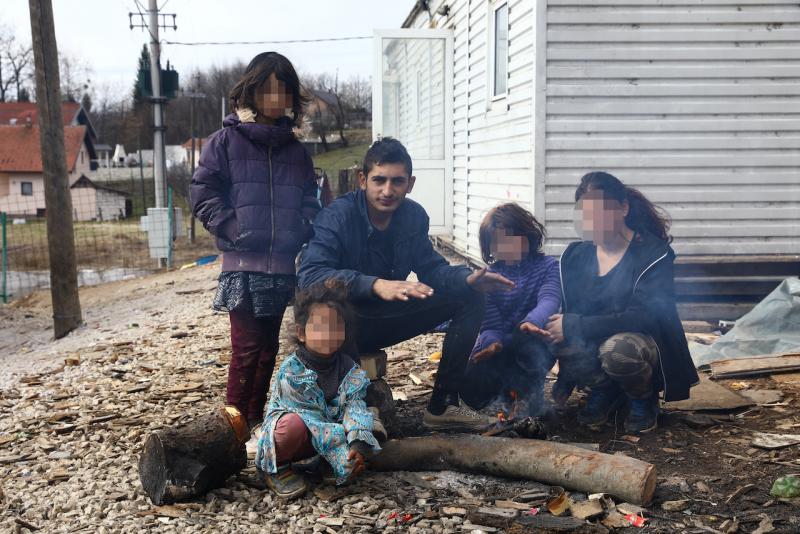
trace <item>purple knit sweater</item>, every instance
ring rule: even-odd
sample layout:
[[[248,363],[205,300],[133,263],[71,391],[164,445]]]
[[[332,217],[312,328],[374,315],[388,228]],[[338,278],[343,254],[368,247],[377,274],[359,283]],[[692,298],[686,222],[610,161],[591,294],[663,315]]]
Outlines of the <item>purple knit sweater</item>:
[[[490,271],[499,273],[517,284],[513,290],[506,292],[501,291],[489,294],[486,298],[486,310],[480,333],[473,350],[473,354],[498,341],[508,346],[513,332],[521,323],[526,321],[543,328],[551,315],[558,312],[561,304],[561,289],[558,262],[555,258],[542,255],[523,259],[520,264],[511,266],[500,263],[490,266]]]

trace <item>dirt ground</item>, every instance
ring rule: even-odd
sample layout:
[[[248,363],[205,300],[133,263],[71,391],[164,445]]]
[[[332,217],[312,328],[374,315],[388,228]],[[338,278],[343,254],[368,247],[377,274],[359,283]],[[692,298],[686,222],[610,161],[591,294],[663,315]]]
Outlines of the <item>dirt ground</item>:
[[[51,340],[49,294],[38,292],[0,309],[0,532],[25,532],[37,528],[43,532],[526,532],[542,531],[513,522],[498,526],[476,524],[475,509],[547,488],[537,483],[450,472],[367,473],[352,485],[338,489],[319,485],[304,498],[288,504],[277,500],[257,482],[253,466],[197,501],[170,506],[154,507],[141,490],[136,465],[144,439],[152,430],[186,421],[223,403],[227,362],[230,357],[227,316],[209,309],[219,268],[218,264],[81,289],[81,299],[86,325],[60,341]],[[720,381],[725,386],[742,394],[757,390],[780,390],[780,399],[734,411],[712,413],[714,421],[688,421],[684,412],[664,413],[656,430],[637,439],[622,435],[622,413],[614,425],[596,433],[577,427],[574,416],[582,394],[574,393],[566,410],[546,417],[549,440],[597,444],[602,452],[630,455],[657,465],[658,481],[654,503],[645,510],[646,526],[617,529],[627,532],[800,532],[800,508],[768,495],[776,477],[800,471],[799,446],[767,451],[751,446],[754,431],[799,434],[800,416],[795,408],[800,394],[800,382],[762,378]],[[421,417],[435,364],[428,357],[440,349],[442,334],[429,334],[390,348],[387,380],[399,399],[393,437],[422,435]],[[608,528],[596,520],[581,525],[580,532],[606,532]],[[286,319],[281,354],[290,352]],[[663,509],[664,501],[682,501],[674,512]],[[570,491],[574,501],[586,500],[586,495]],[[421,380],[415,385],[408,373]]]

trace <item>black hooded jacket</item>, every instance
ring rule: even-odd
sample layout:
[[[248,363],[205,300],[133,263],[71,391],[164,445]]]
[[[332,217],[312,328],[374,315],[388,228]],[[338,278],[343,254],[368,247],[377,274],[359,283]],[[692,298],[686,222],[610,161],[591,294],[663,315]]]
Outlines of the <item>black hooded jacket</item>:
[[[677,312],[674,285],[674,252],[668,243],[650,234],[636,234],[625,255],[626,269],[624,275],[616,278],[615,294],[609,305],[612,311],[597,315],[574,313],[581,308],[582,299],[588,298],[584,292],[592,286],[587,280],[588,266],[596,264],[596,247],[591,241],[572,242],[562,255],[560,263],[564,311],[563,329],[566,342],[583,342],[596,345],[615,334],[626,332],[635,332],[649,334],[658,344],[662,374],[655,377],[666,401],[688,399],[690,387],[698,383],[698,377],[691,357],[683,328]]]

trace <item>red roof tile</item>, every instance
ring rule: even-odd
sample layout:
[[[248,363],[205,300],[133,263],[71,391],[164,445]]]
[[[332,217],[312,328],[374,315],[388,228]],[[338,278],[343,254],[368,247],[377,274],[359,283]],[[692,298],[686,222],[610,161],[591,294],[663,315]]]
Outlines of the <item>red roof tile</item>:
[[[22,172],[39,173],[43,172],[40,145],[40,136],[38,126],[20,126],[0,125],[0,172]],[[82,145],[86,136],[86,126],[65,126],[64,131],[64,137],[67,167],[70,173],[74,168]]]
[[[14,118],[18,124],[25,124],[27,118],[29,115],[34,126],[38,124],[38,109],[36,103],[26,102],[0,102],[0,125],[9,125]],[[62,115],[64,126],[70,126],[80,108],[80,104],[75,102],[64,102],[62,105]]]

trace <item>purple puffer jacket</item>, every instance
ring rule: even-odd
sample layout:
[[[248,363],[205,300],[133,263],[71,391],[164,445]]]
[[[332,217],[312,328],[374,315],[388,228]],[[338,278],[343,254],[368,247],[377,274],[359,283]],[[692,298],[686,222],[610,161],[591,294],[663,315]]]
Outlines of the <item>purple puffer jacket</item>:
[[[301,247],[312,235],[312,222],[320,208],[312,160],[300,142],[295,138],[288,120],[273,126],[254,123],[241,123],[235,113],[223,121],[224,128],[212,134],[203,148],[197,168],[191,182],[191,200],[194,214],[216,238],[217,247],[223,252],[222,271],[246,271],[276,274],[295,274],[295,258]],[[238,232],[233,241],[222,232],[226,221],[233,217],[238,221]]]

